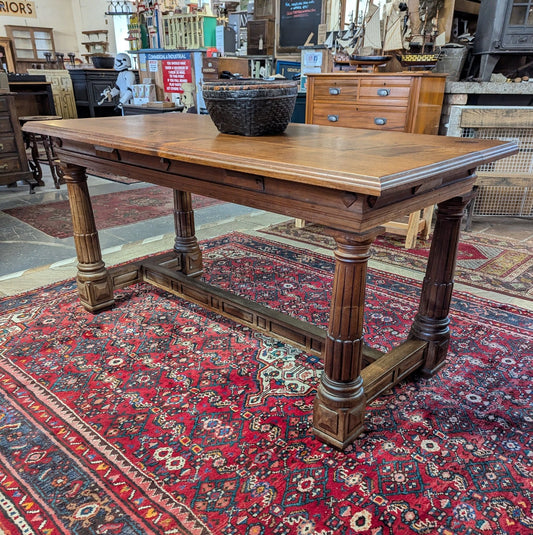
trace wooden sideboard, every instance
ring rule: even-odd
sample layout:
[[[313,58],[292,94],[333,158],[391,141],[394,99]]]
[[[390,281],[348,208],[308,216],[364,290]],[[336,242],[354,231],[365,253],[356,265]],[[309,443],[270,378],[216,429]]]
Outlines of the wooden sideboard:
[[[344,127],[383,130],[391,130],[422,134],[438,134],[446,78],[445,74],[422,72],[378,73],[345,73],[307,74],[306,123]],[[412,248],[416,243],[416,239],[419,234],[425,239],[429,236],[433,207],[428,207],[421,214],[417,212],[410,215],[408,222],[391,221],[385,226],[388,232],[406,236],[405,247]]]
[[[70,69],[69,71],[72,81],[78,117],[82,118],[89,117],[121,115],[120,111],[116,110],[118,100],[109,101],[105,101],[100,105],[97,104],[102,98],[102,92],[108,87],[114,87],[119,72],[112,69],[103,69],[87,68],[85,69]],[[136,76],[138,80],[137,72]]]
[[[20,180],[26,180],[30,186],[30,191],[33,192],[33,188],[36,184],[32,173],[29,168],[21,130],[16,111],[15,94],[6,92],[0,92],[0,185],[5,185],[14,184]]]

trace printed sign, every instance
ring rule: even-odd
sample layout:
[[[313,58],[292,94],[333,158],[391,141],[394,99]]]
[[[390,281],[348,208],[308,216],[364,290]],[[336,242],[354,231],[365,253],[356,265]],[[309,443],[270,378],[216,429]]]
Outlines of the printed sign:
[[[167,93],[184,93],[182,86],[183,83],[192,83],[192,72],[191,59],[166,59],[161,62],[162,68],[164,91]]]
[[[29,18],[37,18],[36,10],[35,6],[35,2],[31,1],[14,1],[0,0],[0,16],[13,16]]]

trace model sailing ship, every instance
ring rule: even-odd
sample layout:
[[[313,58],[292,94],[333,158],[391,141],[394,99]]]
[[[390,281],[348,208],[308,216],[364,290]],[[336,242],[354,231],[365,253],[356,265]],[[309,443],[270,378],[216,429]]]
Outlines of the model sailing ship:
[[[435,42],[438,14],[444,0],[418,0],[417,7],[419,23],[414,32],[409,14],[409,8],[407,2],[395,2],[386,6],[386,12],[383,20],[381,20],[379,7],[370,2],[361,24],[351,23],[349,29],[338,36],[334,44],[334,56],[339,59],[343,58],[353,64],[384,65],[395,54],[404,66],[432,65],[436,62],[438,55],[435,49]],[[359,9],[359,2],[356,3],[356,14]]]

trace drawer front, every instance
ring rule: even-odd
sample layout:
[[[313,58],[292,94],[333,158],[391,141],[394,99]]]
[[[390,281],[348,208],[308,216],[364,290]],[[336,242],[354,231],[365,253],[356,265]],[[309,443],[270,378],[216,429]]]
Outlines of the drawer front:
[[[8,112],[9,109],[8,100],[6,97],[0,97],[0,113],[4,112],[4,113]]]
[[[2,134],[13,133],[13,128],[11,122],[10,116],[8,115],[0,115],[0,131]]]
[[[11,157],[0,157],[0,176],[3,174],[21,171],[21,167],[20,162],[18,156]]]
[[[358,128],[388,130],[397,130],[402,131],[406,128],[407,114],[407,108],[384,109],[377,107],[370,107],[350,105],[336,105],[315,103],[312,120],[313,124]]]
[[[359,80],[355,80],[349,81],[345,80],[325,79],[317,79],[314,83],[314,99],[327,99],[333,102],[344,101],[355,101],[357,97],[359,88]]]
[[[406,106],[408,105],[411,88],[410,80],[406,79],[406,83],[402,83],[403,79],[397,80],[382,80],[384,81],[374,80],[362,81],[359,94],[359,102],[366,104],[378,106]]]
[[[16,140],[12,137],[0,137],[0,157],[1,157],[8,153],[17,153],[17,149],[15,141]]]

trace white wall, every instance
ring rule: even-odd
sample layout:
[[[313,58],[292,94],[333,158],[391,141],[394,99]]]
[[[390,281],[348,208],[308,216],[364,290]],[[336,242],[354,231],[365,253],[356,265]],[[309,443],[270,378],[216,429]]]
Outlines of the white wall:
[[[80,43],[89,40],[80,32],[90,30],[109,30],[108,38],[110,43],[109,52],[115,54],[115,39],[112,20],[105,15],[108,5],[108,0],[34,0],[37,18],[29,18],[0,15],[0,36],[7,36],[5,25],[12,25],[34,27],[45,27],[53,29],[55,47],[57,52],[69,53],[74,52],[78,58],[82,59],[81,54],[86,52],[86,48]]]

